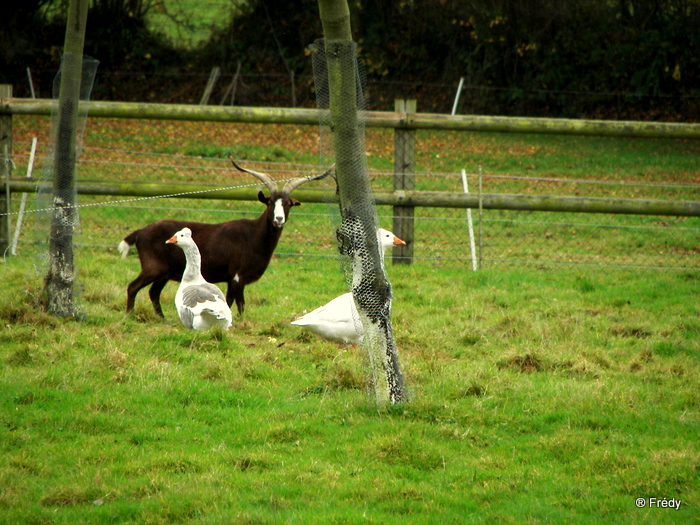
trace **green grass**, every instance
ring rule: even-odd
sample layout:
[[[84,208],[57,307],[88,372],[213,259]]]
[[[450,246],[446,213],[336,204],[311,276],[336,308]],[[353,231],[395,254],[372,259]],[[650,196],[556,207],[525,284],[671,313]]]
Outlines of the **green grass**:
[[[81,210],[82,248],[77,256],[83,321],[55,319],[38,308],[44,271],[27,232],[16,256],[0,263],[0,512],[0,523],[575,523],[691,523],[700,521],[700,395],[697,390],[700,343],[699,277],[697,271],[649,271],[594,267],[598,264],[646,265],[650,249],[660,261],[680,252],[693,263],[697,258],[697,219],[634,217],[617,230],[599,216],[491,212],[484,219],[486,269],[469,272],[463,210],[418,210],[415,265],[388,267],[394,291],[393,324],[401,361],[413,399],[392,409],[377,407],[367,393],[367,363],[362,349],[329,343],[288,324],[292,319],[345,291],[326,205],[304,205],[293,212],[277,252],[316,256],[277,256],[261,281],[247,288],[247,310],[229,333],[189,333],[175,320],[173,282],[162,295],[168,321],[156,318],[142,290],[133,316],[124,315],[125,287],[138,274],[138,258],[119,259],[113,247],[130,230],[167,215],[215,222],[261,211],[261,204],[196,201],[144,201],[128,206],[98,206]],[[688,199],[697,201],[697,188],[560,183],[537,178],[696,184],[698,142],[420,132],[415,153],[419,190],[461,191],[459,178],[443,174],[485,168],[487,192]],[[228,154],[256,162],[315,163],[317,130],[299,127],[90,120],[79,175],[84,179],[248,184],[225,167]],[[33,134],[45,149],[49,119],[22,117],[13,120],[14,150],[20,176]],[[389,131],[367,131],[368,165],[390,172],[394,136]],[[635,508],[638,497],[681,499],[681,510]],[[106,197],[85,198],[83,204],[106,202]],[[198,156],[193,160],[153,154]],[[34,227],[29,215],[24,232]]]
[[[0,266],[0,289],[6,299],[0,309],[0,523],[342,523],[691,523],[700,519],[700,397],[697,390],[700,341],[699,279],[696,273],[571,270],[490,270],[473,273],[443,263],[388,267],[394,290],[393,325],[412,401],[386,410],[375,406],[366,392],[367,369],[362,349],[333,344],[288,325],[293,318],[345,290],[336,258],[277,257],[261,281],[247,288],[248,310],[229,333],[190,333],[177,324],[172,303],[176,285],[167,285],[163,300],[168,321],[155,318],[144,290],[138,297],[135,316],[124,315],[125,286],[139,271],[136,257],[120,260],[114,250],[82,250],[79,255],[84,321],[55,319],[37,308],[42,276],[29,252]],[[636,497],[682,499],[682,510],[635,508]]]
[[[655,139],[625,139],[602,137],[578,137],[549,135],[445,132],[420,131],[416,139],[416,157],[417,171],[427,168],[437,173],[466,171],[474,175],[481,166],[485,177],[485,192],[504,193],[554,194],[635,198],[674,198],[690,200],[698,200],[697,188],[655,188],[650,184],[697,184],[699,174],[697,160],[700,150],[699,141]],[[529,178],[521,181],[503,178],[503,175]],[[580,181],[576,184],[556,182],[551,179]],[[461,191],[459,181],[450,191]],[[471,191],[476,191],[475,181],[470,179]]]
[[[137,257],[120,260],[113,247],[131,230],[168,215],[212,222],[260,214],[260,203],[170,200],[82,208],[78,268],[82,321],[54,319],[38,307],[45,270],[31,241],[35,217],[27,215],[19,255],[0,263],[0,463],[0,523],[633,523],[691,523],[700,521],[700,396],[697,391],[700,350],[700,278],[696,271],[625,270],[600,264],[629,266],[664,265],[675,254],[692,266],[697,256],[697,218],[627,217],[616,226],[597,215],[491,212],[484,215],[484,270],[470,272],[463,210],[417,210],[414,266],[388,266],[394,293],[393,326],[412,400],[398,407],[376,407],[367,391],[367,360],[362,349],[333,344],[288,325],[291,320],[345,291],[327,204],[295,207],[271,266],[260,282],[246,288],[247,310],[229,333],[191,334],[176,321],[173,300],[176,284],[168,284],[162,298],[168,320],[157,319],[143,290],[133,316],[124,315],[125,287],[139,272]],[[485,191],[697,200],[697,142],[420,132],[416,152],[417,186],[424,191],[462,191],[457,172],[485,167]],[[316,162],[317,136],[312,128],[90,120],[79,174],[84,179],[250,184],[226,167],[229,154],[281,172]],[[16,164],[21,175],[32,134],[46,144],[47,119],[23,117],[14,122]],[[368,164],[372,169],[391,171],[392,133],[368,130]],[[682,499],[681,510],[635,508],[637,497]],[[583,179],[614,184],[567,184],[537,178]],[[684,187],[630,186],[627,181],[688,184]],[[81,197],[81,204],[107,203],[107,197]],[[389,178],[373,174],[376,187],[390,187]],[[379,208],[384,225],[392,210]]]

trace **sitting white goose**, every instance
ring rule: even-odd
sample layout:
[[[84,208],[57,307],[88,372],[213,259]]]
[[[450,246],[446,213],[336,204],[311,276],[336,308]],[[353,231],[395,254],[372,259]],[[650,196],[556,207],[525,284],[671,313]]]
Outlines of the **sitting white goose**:
[[[186,265],[180,285],[175,296],[175,303],[180,319],[185,327],[196,330],[205,330],[217,326],[227,330],[232,324],[232,314],[223,294],[217,286],[206,281],[201,274],[201,256],[190,229],[186,227],[174,234],[166,243],[176,245],[183,250],[186,258]]]
[[[327,339],[348,344],[359,344],[364,334],[359,315],[352,293],[348,292],[335,298],[326,304],[304,315],[290,324],[300,326]],[[380,244],[382,257],[392,245],[405,245],[405,242],[387,230],[379,229],[377,233]]]

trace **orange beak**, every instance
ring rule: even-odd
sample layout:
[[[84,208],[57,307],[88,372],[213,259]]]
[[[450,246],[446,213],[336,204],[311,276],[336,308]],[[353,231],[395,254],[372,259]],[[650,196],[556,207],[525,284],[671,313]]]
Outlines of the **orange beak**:
[[[402,245],[406,245],[406,242],[405,242],[401,239],[395,236],[394,235],[393,245],[397,246]]]
[[[171,243],[175,244],[177,243],[177,239],[176,236],[174,236],[172,237],[166,241],[166,245],[167,243]]]

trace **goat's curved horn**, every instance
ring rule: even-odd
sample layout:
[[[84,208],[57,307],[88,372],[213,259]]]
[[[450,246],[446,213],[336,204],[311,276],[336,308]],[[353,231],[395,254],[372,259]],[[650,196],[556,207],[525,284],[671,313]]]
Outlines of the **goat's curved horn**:
[[[248,173],[262,181],[272,194],[278,191],[277,183],[273,180],[271,176],[267,174],[243,168],[236,164],[232,157],[229,157],[230,161],[236,169],[242,172]]]
[[[288,195],[292,193],[292,191],[302,184],[309,181],[318,180],[322,179],[328,175],[333,171],[335,164],[333,164],[328,170],[323,173],[319,175],[313,176],[311,175],[303,177],[293,179],[287,182],[284,187],[282,191]]]

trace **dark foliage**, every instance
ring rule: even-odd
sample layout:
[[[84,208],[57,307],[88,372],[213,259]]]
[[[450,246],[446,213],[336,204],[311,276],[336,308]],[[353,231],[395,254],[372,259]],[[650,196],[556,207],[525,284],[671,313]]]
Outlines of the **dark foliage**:
[[[3,7],[0,22],[0,82],[5,84],[26,85],[26,67],[41,68],[55,68],[55,64],[59,63],[65,29],[65,25],[52,24],[42,14],[42,10],[49,0],[28,0],[24,2],[9,2]]]
[[[371,109],[391,109],[395,97],[417,97],[419,111],[449,112],[460,76],[466,80],[459,109],[460,113],[698,121],[700,113],[700,0],[643,0],[611,2],[604,0],[575,0],[568,2],[552,0],[423,0],[419,2],[376,0],[363,2],[349,1],[355,38],[368,76]],[[211,68],[218,65],[225,74],[211,102],[218,104],[240,63],[236,104],[289,106],[293,95],[298,106],[313,106],[313,81],[307,47],[322,34],[316,0],[252,0],[232,13],[231,22],[199,49],[187,52],[146,28],[145,18],[151,4],[143,0],[94,0],[89,13],[85,53],[101,61],[93,98],[169,102],[197,102]],[[36,73],[42,96],[48,96],[49,76],[55,74],[63,40],[63,21],[41,16],[45,0],[31,0],[8,7],[0,28],[0,82],[15,84],[18,96],[26,96],[26,66]]]

